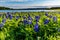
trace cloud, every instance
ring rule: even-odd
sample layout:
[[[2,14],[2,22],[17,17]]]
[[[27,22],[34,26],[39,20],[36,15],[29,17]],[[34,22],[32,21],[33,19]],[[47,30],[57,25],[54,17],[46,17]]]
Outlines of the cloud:
[[[10,8],[17,8],[18,9],[18,8],[34,8],[34,7],[38,7],[38,6],[48,6],[48,7],[54,6],[54,5],[60,5],[60,0],[46,0],[46,1],[43,0],[43,1],[40,1],[38,0],[38,2],[33,0],[1,0],[0,2],[2,3],[0,3],[0,6],[10,7]],[[28,2],[28,3],[24,4],[24,2]],[[17,3],[13,3],[13,2],[17,2]],[[30,1],[33,1],[33,2],[30,2]],[[20,2],[23,2],[22,4]],[[5,3],[3,4],[3,3]],[[12,2],[12,3],[11,2]],[[18,2],[19,2],[19,3]],[[35,2],[35,3],[34,3]]]
[[[9,0],[12,1],[29,1],[27,0]]]
[[[33,1],[35,0],[0,0],[0,2],[24,2]]]

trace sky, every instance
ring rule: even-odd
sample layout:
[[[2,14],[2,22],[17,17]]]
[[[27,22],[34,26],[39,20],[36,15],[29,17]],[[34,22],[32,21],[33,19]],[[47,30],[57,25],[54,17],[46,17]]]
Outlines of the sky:
[[[8,7],[17,9],[22,8],[30,8],[39,7],[46,6],[50,7],[53,6],[60,5],[60,0],[0,0],[0,6]]]

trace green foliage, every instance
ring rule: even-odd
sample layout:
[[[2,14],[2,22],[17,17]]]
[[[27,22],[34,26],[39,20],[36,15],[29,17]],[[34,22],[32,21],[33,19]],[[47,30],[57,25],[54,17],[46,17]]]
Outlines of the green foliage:
[[[30,15],[32,17],[33,20],[32,20],[32,24],[26,24],[25,26],[24,24],[23,21],[24,20],[22,16],[26,16],[26,20],[28,20],[28,13],[27,12],[25,12],[25,15],[24,12],[18,13],[17,11],[15,14],[13,14],[11,12],[12,16],[15,16],[12,19],[10,19],[9,18],[7,19],[7,18],[5,18],[6,19],[6,22],[5,22],[3,27],[0,27],[0,38],[1,40],[60,40],[60,30],[59,29],[60,28],[60,16],[57,16],[60,15],[58,12],[57,14],[56,13],[54,14],[53,12],[49,12],[48,14],[49,14],[48,16],[45,15],[45,12],[30,12]],[[40,18],[39,21],[37,22],[39,26],[39,31],[38,32],[35,32],[35,30],[34,30],[34,25],[36,24],[35,16],[40,16]],[[49,23],[46,24],[44,24],[45,19],[48,19],[49,20]],[[55,16],[57,17],[57,22],[54,22],[53,18]],[[16,16],[21,16],[18,20],[16,20]],[[0,17],[0,23],[2,23],[2,20],[4,18]],[[50,15],[52,15],[52,18],[49,17]],[[3,15],[7,16],[4,13]],[[55,14],[56,14],[56,15]],[[59,31],[58,30],[59,30]]]

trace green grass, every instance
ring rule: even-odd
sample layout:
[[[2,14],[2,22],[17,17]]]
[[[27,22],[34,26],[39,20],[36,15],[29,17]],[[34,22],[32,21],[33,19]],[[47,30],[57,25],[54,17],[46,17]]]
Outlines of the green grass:
[[[58,30],[60,27],[60,14],[58,13],[52,12],[48,12],[48,16],[45,15],[45,12],[17,12],[15,13],[11,13],[13,17],[14,16],[12,19],[7,18],[9,19],[5,18],[6,14],[3,14],[0,18],[0,23],[2,23],[2,20],[5,19],[6,19],[6,22],[5,22],[3,27],[0,28],[0,39],[3,40],[60,40],[60,32]],[[28,24],[24,25],[23,20],[24,20],[22,16],[27,16],[26,17],[27,21],[28,19],[28,13],[29,13],[33,20],[32,19],[32,24]],[[35,16],[40,16],[39,22],[38,23],[39,27],[39,31],[37,32],[35,32],[34,27],[35,23],[36,25]],[[45,19],[46,19],[50,20],[48,24],[44,24]],[[56,16],[57,18],[57,22],[54,22],[53,17]],[[18,20],[16,20],[16,16],[21,16]],[[51,14],[52,18],[49,17]],[[3,17],[3,15],[4,15],[4,16]]]

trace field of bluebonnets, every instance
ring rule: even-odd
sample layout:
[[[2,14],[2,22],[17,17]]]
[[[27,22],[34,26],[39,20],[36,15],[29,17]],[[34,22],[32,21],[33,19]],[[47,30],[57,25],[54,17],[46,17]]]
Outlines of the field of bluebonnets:
[[[9,12],[5,13],[0,13],[0,40],[60,40],[60,13],[58,12],[18,12],[12,13]]]

